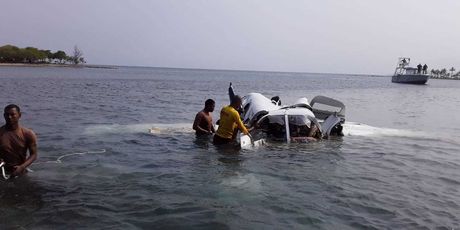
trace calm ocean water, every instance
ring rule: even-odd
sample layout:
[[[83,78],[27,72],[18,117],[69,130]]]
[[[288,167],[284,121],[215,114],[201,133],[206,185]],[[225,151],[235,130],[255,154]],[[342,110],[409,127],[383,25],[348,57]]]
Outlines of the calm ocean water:
[[[460,81],[430,80],[425,86],[393,84],[388,77],[318,74],[140,68],[96,69],[0,67],[0,106],[16,102],[23,110],[22,124],[36,131],[39,138],[39,157],[28,176],[9,182],[0,182],[0,228],[25,229],[320,229],[460,229]],[[284,103],[292,102],[299,97],[329,96],[345,102],[347,109],[347,121],[344,138],[305,144],[271,144],[252,151],[218,150],[206,140],[197,140],[191,128],[194,116],[203,106],[205,99],[213,98],[217,103],[213,118],[217,121],[220,108],[228,103],[227,86],[232,81],[238,93],[260,92],[268,96],[279,95]],[[147,133],[153,127],[154,133]]]

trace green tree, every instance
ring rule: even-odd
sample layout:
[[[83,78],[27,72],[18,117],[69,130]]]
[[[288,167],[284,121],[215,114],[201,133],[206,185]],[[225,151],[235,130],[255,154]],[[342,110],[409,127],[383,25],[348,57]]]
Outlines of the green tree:
[[[440,78],[440,71],[441,70],[438,69],[434,70],[434,75],[435,73],[436,78]]]
[[[430,77],[432,78],[436,78],[436,74],[434,73],[436,73],[434,69],[431,69],[430,73]]]
[[[67,56],[64,51],[60,50],[54,53],[50,50],[41,50],[37,48],[33,47],[19,48],[15,46],[9,45],[0,46],[0,62],[7,63],[49,63],[53,61],[57,61],[62,64],[68,61],[76,64],[85,63],[82,52],[75,45],[74,51],[74,55],[72,58]]]
[[[46,54],[34,47],[26,47],[23,52],[23,57],[26,62],[31,63],[38,63],[45,59],[46,58]]]
[[[452,69],[448,70],[451,72],[450,77],[452,78],[454,75],[455,68],[453,67],[450,68]]]
[[[41,50],[41,52],[45,55],[45,59],[44,61],[48,63],[50,63],[52,61],[53,57],[53,52],[52,54],[51,50]]]
[[[440,72],[441,77],[445,78],[447,73],[447,71],[444,67]]]
[[[0,61],[8,63],[21,62],[21,56],[22,56],[19,48],[15,46],[10,45],[7,45],[0,47]]]
[[[58,51],[53,54],[53,59],[54,59],[58,60],[60,64],[63,64],[68,58],[65,52],[61,50]]]

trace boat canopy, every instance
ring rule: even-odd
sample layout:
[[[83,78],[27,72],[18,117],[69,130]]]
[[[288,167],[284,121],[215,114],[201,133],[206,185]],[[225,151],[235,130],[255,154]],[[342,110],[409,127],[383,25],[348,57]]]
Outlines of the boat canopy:
[[[404,70],[405,68],[405,73],[406,75],[417,74],[417,70],[419,69],[412,67],[405,67]]]

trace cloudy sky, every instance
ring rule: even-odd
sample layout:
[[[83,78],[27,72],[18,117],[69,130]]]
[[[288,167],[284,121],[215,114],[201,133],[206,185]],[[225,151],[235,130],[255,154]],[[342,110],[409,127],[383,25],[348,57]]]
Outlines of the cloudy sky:
[[[92,64],[103,64],[195,68],[342,73],[391,74],[399,56],[410,56],[413,62],[427,63],[430,68],[455,67],[460,69],[460,0],[454,0],[225,0],[129,0],[123,1],[101,0],[0,0],[0,45],[13,44],[21,47],[32,46],[44,49],[71,51],[74,45],[78,45],[83,51],[88,62]]]

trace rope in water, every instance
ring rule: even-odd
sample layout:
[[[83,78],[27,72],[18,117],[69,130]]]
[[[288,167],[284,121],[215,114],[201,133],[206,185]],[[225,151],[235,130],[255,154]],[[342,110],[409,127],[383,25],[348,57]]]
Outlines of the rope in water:
[[[102,149],[100,150],[92,151],[80,152],[65,154],[61,156],[59,156],[56,160],[52,161],[47,161],[34,163],[34,165],[49,163],[62,163],[62,160],[63,158],[75,155],[95,154],[101,154],[106,152],[106,149]]]
[[[10,176],[6,174],[5,169],[5,162],[2,161],[0,164],[1,169],[3,178],[6,180],[7,180],[11,177]]]
[[[62,160],[63,158],[75,155],[95,154],[97,154],[105,153],[107,149],[102,149],[100,150],[92,151],[80,152],[65,154],[61,156],[60,156],[54,161],[47,161],[34,163],[34,165],[36,165],[48,163],[62,163]],[[0,166],[3,178],[7,181],[10,177],[10,175],[6,174],[5,167],[5,162],[1,161],[3,162],[0,162]],[[31,169],[27,168],[25,170],[32,171]]]

